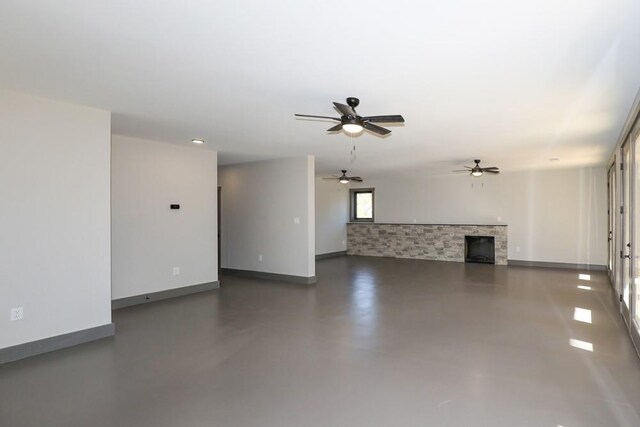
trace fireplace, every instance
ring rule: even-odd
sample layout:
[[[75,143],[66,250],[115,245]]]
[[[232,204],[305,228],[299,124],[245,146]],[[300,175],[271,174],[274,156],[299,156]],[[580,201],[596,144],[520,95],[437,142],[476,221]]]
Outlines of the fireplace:
[[[495,264],[495,238],[492,236],[465,236],[465,262],[476,263],[482,263]]]

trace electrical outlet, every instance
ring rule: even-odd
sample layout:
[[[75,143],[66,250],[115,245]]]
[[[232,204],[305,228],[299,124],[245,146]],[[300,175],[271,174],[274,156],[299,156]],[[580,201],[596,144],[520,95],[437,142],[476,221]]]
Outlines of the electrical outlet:
[[[179,275],[180,275],[180,267],[174,267],[173,270],[173,274],[174,276]]]
[[[518,245],[516,248],[516,252],[520,252],[520,248]]]
[[[498,222],[501,222],[502,220],[501,216],[498,216],[497,219]]]
[[[11,321],[23,320],[24,316],[24,308],[22,307],[15,307],[17,308],[12,308],[10,311],[10,317]]]
[[[294,224],[299,225],[300,223],[300,218],[298,217],[294,217]]]
[[[342,245],[345,246],[346,246],[346,240],[342,240]]]
[[[259,257],[258,257],[260,262],[264,261],[263,260],[263,255],[259,255]]]

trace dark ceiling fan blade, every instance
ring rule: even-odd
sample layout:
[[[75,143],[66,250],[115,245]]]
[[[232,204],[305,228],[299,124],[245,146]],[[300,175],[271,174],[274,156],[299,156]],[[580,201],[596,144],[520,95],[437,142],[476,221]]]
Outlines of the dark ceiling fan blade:
[[[497,167],[483,167],[481,168],[485,171],[490,170],[499,170],[499,168]]]
[[[390,133],[391,133],[391,131],[382,127],[376,125],[368,122],[363,122],[362,126],[366,129],[375,133],[382,135],[386,135]]]
[[[498,174],[501,172],[498,170],[483,170],[483,173]]]
[[[364,180],[360,177],[349,177],[348,179],[351,181],[361,182]]]
[[[317,118],[324,119],[329,119],[339,121],[342,119],[338,118],[337,118],[325,116],[307,115],[305,114],[293,114],[297,117]]]
[[[354,110],[350,106],[343,104],[335,102],[333,102],[334,106],[344,115],[356,116],[356,114]]]
[[[400,115],[382,115],[380,116],[373,116],[363,117],[363,120],[375,123],[401,123],[405,122],[404,118]]]
[[[339,124],[327,130],[327,132],[333,132],[342,130],[342,123]]]

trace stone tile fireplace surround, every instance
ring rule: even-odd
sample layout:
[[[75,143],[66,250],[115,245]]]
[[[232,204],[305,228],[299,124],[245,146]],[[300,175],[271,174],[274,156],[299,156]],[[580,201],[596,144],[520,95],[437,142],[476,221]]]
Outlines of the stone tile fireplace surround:
[[[347,223],[347,255],[360,255],[462,262],[465,262],[465,236],[493,236],[495,240],[495,265],[507,265],[507,225],[419,224],[380,223]]]

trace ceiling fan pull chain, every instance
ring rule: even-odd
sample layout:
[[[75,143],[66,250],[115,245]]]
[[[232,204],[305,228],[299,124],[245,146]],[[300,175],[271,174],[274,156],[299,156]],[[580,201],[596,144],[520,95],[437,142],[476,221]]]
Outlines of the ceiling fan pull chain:
[[[353,134],[350,134],[350,138],[352,147],[350,150],[350,163],[352,164],[354,163],[356,159],[355,150],[356,149],[355,144],[353,141]]]

